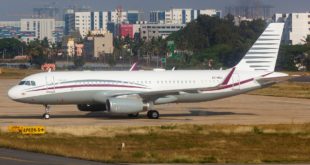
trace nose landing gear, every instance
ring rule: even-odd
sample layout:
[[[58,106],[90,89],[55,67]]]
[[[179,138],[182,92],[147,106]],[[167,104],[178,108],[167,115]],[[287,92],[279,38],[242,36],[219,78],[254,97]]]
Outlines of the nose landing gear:
[[[50,106],[48,105],[44,105],[45,109],[45,112],[42,117],[44,118],[42,119],[49,119],[50,117],[49,110],[50,112]]]

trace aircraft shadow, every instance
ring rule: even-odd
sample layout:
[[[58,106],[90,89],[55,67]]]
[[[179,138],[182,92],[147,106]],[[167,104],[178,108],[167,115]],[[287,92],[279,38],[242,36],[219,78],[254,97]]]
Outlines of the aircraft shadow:
[[[137,119],[146,118],[146,114],[142,113],[139,117],[135,118],[131,118],[126,115],[122,115],[108,114],[100,112],[89,112],[91,113],[83,114],[77,114],[71,115],[69,114],[59,115],[51,113],[51,119],[55,118],[56,119],[62,119],[68,118],[66,119],[83,118],[95,118],[109,120],[126,119],[130,119],[132,120]],[[235,115],[256,115],[252,113],[239,113],[222,111],[222,112],[217,111],[213,111],[201,109],[192,109],[187,112],[189,113],[167,113],[161,114],[161,117],[182,117],[209,116],[216,116]],[[0,119],[39,119],[42,117],[39,115],[14,115],[10,116],[0,116]]]
[[[180,117],[201,116],[217,116],[234,115],[256,115],[252,113],[241,113],[229,112],[225,112],[213,111],[207,110],[195,109],[193,110],[189,110],[189,113],[183,113],[167,114],[161,114],[162,117],[174,117],[172,116]]]

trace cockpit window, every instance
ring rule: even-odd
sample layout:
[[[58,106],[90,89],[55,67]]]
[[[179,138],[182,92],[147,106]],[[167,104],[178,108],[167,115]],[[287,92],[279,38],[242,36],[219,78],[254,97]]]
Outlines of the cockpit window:
[[[34,81],[31,81],[31,85],[34,86],[36,85]]]
[[[17,85],[23,85],[32,86],[36,86],[36,85],[35,81],[22,81]]]
[[[17,85],[24,85],[26,81],[22,81]]]

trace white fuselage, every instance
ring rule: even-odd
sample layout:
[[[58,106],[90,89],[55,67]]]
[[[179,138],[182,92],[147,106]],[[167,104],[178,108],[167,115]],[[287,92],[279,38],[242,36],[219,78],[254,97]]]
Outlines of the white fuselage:
[[[229,70],[207,71],[203,71],[137,71],[133,72],[127,71],[92,71],[70,72],[51,72],[39,73],[25,78],[20,82],[30,82],[29,85],[18,85],[12,88],[9,92],[9,96],[14,100],[21,102],[35,104],[97,104],[104,103],[105,100],[110,97],[124,94],[128,95],[137,93],[176,90],[181,90],[176,94],[168,94],[174,98],[170,99],[153,101],[156,104],[179,102],[196,102],[212,100],[232,96],[262,87],[254,79],[267,73],[265,72],[234,72],[226,85],[216,89],[201,90],[195,93],[187,92],[182,92],[183,90],[197,88],[207,88],[216,86],[223,82],[229,73]]]

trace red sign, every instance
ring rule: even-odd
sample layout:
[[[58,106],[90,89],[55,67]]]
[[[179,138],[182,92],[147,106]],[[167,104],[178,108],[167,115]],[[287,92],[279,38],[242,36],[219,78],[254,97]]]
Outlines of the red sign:
[[[131,24],[123,24],[121,25],[120,26],[120,31],[121,37],[124,37],[129,36],[130,38],[134,38],[133,29],[133,25]]]

